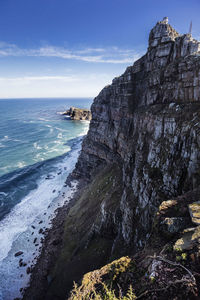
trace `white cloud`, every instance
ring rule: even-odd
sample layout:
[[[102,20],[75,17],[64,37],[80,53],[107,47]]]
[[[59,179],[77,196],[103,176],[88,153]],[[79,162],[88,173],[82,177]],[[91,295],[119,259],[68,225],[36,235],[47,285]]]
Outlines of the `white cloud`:
[[[112,79],[120,74],[123,70],[125,66],[122,64],[133,64],[134,60],[138,59],[143,53],[137,53],[131,49],[122,49],[117,47],[97,48],[89,47],[80,49],[69,49],[65,47],[45,46],[39,48],[31,49],[21,48],[14,44],[9,44],[4,42],[0,42],[0,56],[3,60],[4,57],[19,57],[23,58],[28,57],[32,57],[32,61],[30,65],[26,64],[22,71],[19,70],[14,67],[4,73],[2,70],[1,74],[11,74],[6,76],[0,76],[0,98],[4,98],[51,97],[93,97],[97,95],[105,85],[112,81]],[[48,58],[52,57],[71,60],[82,61],[90,63],[96,63],[119,64],[114,68],[104,66],[104,72],[95,65],[96,71],[92,73],[81,68],[78,72],[77,69],[73,69],[73,61],[71,65],[71,69],[66,70],[61,68],[61,72],[66,76],[61,76],[56,68],[45,72],[37,69],[36,73],[31,69],[34,61],[34,57],[44,57]],[[12,74],[18,74],[16,76]]]
[[[0,56],[3,57],[7,56],[24,57],[30,56],[31,57],[59,57],[57,58],[76,60],[94,63],[106,63],[117,64],[132,63],[144,53],[138,53],[131,49],[121,49],[117,47],[97,48],[87,48],[75,50],[68,49],[63,47],[47,46],[36,49],[24,49],[17,46],[13,44],[8,44],[0,41]]]
[[[24,82],[25,81],[31,82],[34,81],[57,81],[55,80],[66,82],[70,82],[77,81],[77,78],[74,76],[26,76],[24,77],[0,77],[0,82],[11,82],[9,83],[20,81]]]

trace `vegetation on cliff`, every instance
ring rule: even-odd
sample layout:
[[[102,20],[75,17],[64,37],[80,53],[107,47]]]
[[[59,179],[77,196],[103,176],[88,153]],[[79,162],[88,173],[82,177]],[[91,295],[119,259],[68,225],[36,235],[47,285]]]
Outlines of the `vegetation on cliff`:
[[[98,270],[93,271],[84,275],[80,284],[74,284],[74,288],[71,293],[70,300],[85,299],[113,299],[111,300],[144,299],[199,299],[200,281],[199,267],[200,259],[200,235],[199,226],[195,227],[189,215],[189,210],[188,206],[200,197],[200,189],[187,193],[174,199],[162,202],[155,217],[150,239],[142,251],[137,253],[133,256],[122,257],[106,265]],[[185,239],[185,233],[190,231],[196,228],[196,234]],[[181,223],[176,221],[181,219]],[[176,243],[179,242],[179,247]]]

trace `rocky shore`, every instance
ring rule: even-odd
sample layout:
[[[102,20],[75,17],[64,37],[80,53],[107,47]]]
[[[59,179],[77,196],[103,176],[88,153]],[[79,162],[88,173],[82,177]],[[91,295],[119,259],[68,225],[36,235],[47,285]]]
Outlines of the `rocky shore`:
[[[55,220],[54,227],[47,237],[43,248],[42,255],[33,273],[30,287],[24,295],[24,299],[64,299],[68,298],[73,299],[108,299],[108,293],[117,299],[125,295],[131,299],[199,299],[200,294],[199,267],[200,261],[199,208],[200,163],[200,43],[189,34],[181,35],[169,25],[166,18],[154,27],[150,32],[147,53],[126,70],[120,77],[113,79],[112,84],[104,88],[94,100],[91,108],[92,118],[87,136],[83,141],[81,153],[71,178],[88,182],[69,206],[71,207],[61,209]],[[62,241],[56,247],[56,253],[51,249],[56,230]],[[37,278],[39,273],[43,274],[43,281]],[[74,280],[78,284],[73,288]]]
[[[86,109],[82,109],[73,107],[69,107],[71,108],[65,112],[62,113],[62,115],[64,115],[69,116],[71,120],[85,120],[90,121],[92,118],[91,111]]]
[[[80,197],[81,192],[86,184],[85,180],[81,180],[77,183],[78,187],[75,193],[69,202],[68,202],[63,206],[59,208],[55,211],[55,216],[52,221],[52,225],[50,229],[46,230],[45,231],[43,236],[44,240],[41,252],[37,260],[37,263],[29,270],[31,274],[30,285],[22,291],[23,299],[31,300],[35,299],[45,299],[46,291],[48,287],[52,280],[52,278],[49,274],[49,270],[53,267],[56,260],[62,248],[63,244],[63,239],[64,227],[65,219],[70,209],[73,205],[76,200]],[[67,185],[71,185],[71,181],[69,178]]]

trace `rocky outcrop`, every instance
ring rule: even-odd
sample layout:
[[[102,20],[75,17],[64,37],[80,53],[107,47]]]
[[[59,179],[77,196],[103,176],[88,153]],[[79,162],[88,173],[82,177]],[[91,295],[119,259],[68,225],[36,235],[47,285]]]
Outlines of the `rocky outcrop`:
[[[81,153],[73,176],[91,178],[94,171],[103,165],[118,162],[122,163],[123,176],[122,180],[123,190],[120,201],[118,205],[121,218],[117,236],[121,236],[126,244],[132,244],[134,248],[142,247],[148,238],[152,222],[152,218],[159,204],[163,200],[180,194],[199,185],[200,181],[200,154],[199,150],[200,142],[199,134],[200,130],[200,45],[190,34],[180,35],[165,21],[161,21],[151,30],[149,38],[149,46],[146,54],[125,71],[123,75],[113,80],[112,84],[104,88],[94,100],[91,110],[92,118],[89,131],[84,141]],[[102,213],[102,221],[107,218]]]
[[[162,202],[154,219],[154,229],[144,249],[133,256],[123,257],[113,261],[98,269],[85,274],[80,282],[74,285],[71,295],[68,299],[72,300],[81,299],[109,299],[109,296],[115,299],[175,299],[180,300],[199,299],[199,294],[200,284],[199,279],[200,245],[200,226],[193,227],[192,220],[189,216],[188,204],[190,205],[194,200],[199,198],[200,192],[200,188],[173,199]],[[164,228],[163,223],[166,219],[168,227]],[[179,222],[180,218],[183,222]],[[170,235],[166,235],[167,231]]]
[[[189,205],[189,209],[190,215],[194,224],[196,225],[200,225],[200,202],[195,202]]]
[[[91,112],[90,110],[77,108],[73,107],[70,107],[70,109],[63,113],[62,114],[70,117],[71,120],[86,120],[90,121],[92,117]]]

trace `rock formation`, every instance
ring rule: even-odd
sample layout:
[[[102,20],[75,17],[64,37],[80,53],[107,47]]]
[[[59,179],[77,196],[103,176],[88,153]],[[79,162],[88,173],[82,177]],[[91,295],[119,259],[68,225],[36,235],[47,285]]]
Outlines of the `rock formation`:
[[[112,84],[104,88],[94,100],[91,110],[93,116],[88,134],[83,143],[82,151],[74,174],[79,177],[84,176],[90,177],[97,166],[119,162],[122,164],[123,176],[122,180],[123,192],[119,204],[121,218],[117,236],[121,235],[127,244],[133,243],[133,247],[141,247],[148,237],[151,226],[153,216],[159,204],[162,200],[182,193],[199,185],[200,181],[200,154],[199,150],[200,114],[200,43],[192,38],[190,34],[180,35],[165,21],[161,21],[150,31],[148,52],[125,71],[123,75],[113,80]],[[106,221],[106,216],[102,214],[102,223]],[[117,219],[113,214],[113,223]],[[104,202],[104,211],[107,204]]]
[[[105,265],[99,269],[92,271],[84,275],[80,284],[75,286],[71,293],[70,300],[83,299],[111,299],[127,299],[131,300],[140,299],[170,299],[177,300],[199,299],[200,284],[199,279],[200,249],[200,226],[193,227],[192,220],[189,215],[188,205],[191,206],[193,201],[199,198],[200,194],[200,189],[196,189],[172,200],[162,202],[154,219],[154,224],[151,236],[144,249],[133,256],[128,256],[119,258]]]
[[[92,117],[91,112],[90,110],[77,108],[73,107],[70,107],[70,109],[63,113],[62,114],[70,117],[71,120],[86,120],[90,121]]]
[[[192,227],[189,211],[184,205],[190,205],[190,214],[192,208],[191,204],[198,201],[199,191],[182,197],[178,207],[172,211],[171,207],[177,204],[174,198],[191,190],[198,188],[200,184],[200,44],[189,34],[181,35],[169,25],[166,19],[156,24],[150,33],[147,53],[126,70],[123,75],[114,79],[111,85],[105,87],[95,99],[91,107],[92,117],[88,133],[83,142],[82,150],[72,177],[87,180],[88,184],[70,209],[66,219],[61,253],[54,267],[49,271],[52,281],[45,293],[47,299],[62,299],[72,286],[72,281],[78,281],[84,273],[100,267],[115,258],[135,253],[148,245],[154,252],[157,244],[157,251],[161,251],[167,239],[175,236],[188,226]],[[159,265],[161,269],[166,267],[167,262],[158,262],[159,258],[152,261],[144,260],[146,270],[149,262],[149,274],[159,273],[157,269]],[[155,221],[155,216],[161,203],[161,206]],[[180,278],[176,273],[174,278]],[[100,271],[106,273],[105,269]]]

